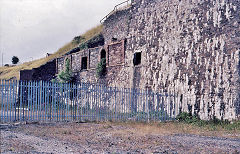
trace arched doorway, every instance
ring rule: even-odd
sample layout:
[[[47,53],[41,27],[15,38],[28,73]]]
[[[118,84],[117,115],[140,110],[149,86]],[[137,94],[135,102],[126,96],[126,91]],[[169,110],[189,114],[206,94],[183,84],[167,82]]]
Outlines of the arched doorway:
[[[102,49],[100,53],[100,61],[97,66],[97,75],[99,78],[103,78],[105,76],[106,72],[106,53],[105,49]]]

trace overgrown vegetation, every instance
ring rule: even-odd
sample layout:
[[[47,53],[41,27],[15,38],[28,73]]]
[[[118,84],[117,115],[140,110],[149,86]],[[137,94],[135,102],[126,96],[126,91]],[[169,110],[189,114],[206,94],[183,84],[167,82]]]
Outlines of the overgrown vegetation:
[[[8,67],[0,67],[0,79],[19,79],[19,74],[20,70],[24,70],[31,69],[39,67],[44,64],[56,58],[60,57],[65,54],[72,49],[78,47],[79,45],[80,44],[85,42],[98,35],[102,32],[102,25],[100,25],[98,26],[93,28],[88,31],[80,36],[75,37],[73,40],[65,45],[56,52],[53,54],[47,57],[36,60],[29,62],[24,63],[20,65]]]
[[[106,58],[102,58],[100,62],[98,64],[96,70],[97,77],[100,78],[104,77],[106,72]]]
[[[240,131],[240,121],[235,121],[231,122],[227,120],[220,120],[215,117],[213,119],[206,121],[208,120],[201,120],[198,116],[190,114],[190,113],[183,112],[179,114],[176,119],[180,122],[186,123],[189,124],[200,127],[204,127],[209,129],[212,130],[222,129],[231,130],[235,130]]]
[[[73,43],[78,44],[82,42],[82,41],[86,39],[82,36],[76,36],[75,38],[74,36]]]
[[[95,48],[93,47],[100,45],[104,45],[104,38],[102,34],[101,33],[88,40],[84,42],[79,45],[80,50],[91,48]]]
[[[65,66],[64,70],[60,72],[57,76],[57,79],[52,80],[52,82],[68,83],[73,82],[73,78],[74,80],[72,73],[72,71],[70,67],[70,60],[68,59],[66,59]]]

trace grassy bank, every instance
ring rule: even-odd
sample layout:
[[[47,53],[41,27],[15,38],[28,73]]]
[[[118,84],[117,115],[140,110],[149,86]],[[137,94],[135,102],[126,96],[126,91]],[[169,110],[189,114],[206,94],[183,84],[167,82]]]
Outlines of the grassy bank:
[[[82,39],[78,42],[77,42],[74,40],[66,44],[57,51],[48,57],[43,58],[21,64],[15,66],[5,67],[7,66],[1,67],[0,68],[0,79],[19,79],[19,74],[20,70],[22,70],[36,68],[56,58],[60,57],[65,54],[70,50],[76,47],[80,44],[85,42],[90,39],[102,32],[102,25],[97,26],[89,30],[81,36]]]

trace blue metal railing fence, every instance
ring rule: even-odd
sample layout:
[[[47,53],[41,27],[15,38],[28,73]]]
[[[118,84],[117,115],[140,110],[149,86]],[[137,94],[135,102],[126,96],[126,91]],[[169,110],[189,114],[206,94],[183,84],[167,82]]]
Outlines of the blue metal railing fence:
[[[179,112],[177,97],[173,94],[163,94],[145,90],[124,88],[110,87],[97,84],[85,83],[71,84],[73,83],[65,84],[40,81],[10,81],[0,80],[0,110],[1,118],[0,116],[1,123],[4,123],[20,121],[45,121],[43,122],[52,121],[131,121],[160,121],[173,120]]]

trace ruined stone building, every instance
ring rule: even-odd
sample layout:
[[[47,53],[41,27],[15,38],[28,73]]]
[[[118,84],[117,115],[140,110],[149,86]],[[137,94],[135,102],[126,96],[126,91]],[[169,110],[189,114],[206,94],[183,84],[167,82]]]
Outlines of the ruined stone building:
[[[64,63],[68,57],[70,61],[72,70],[77,81],[92,82],[102,82],[109,86],[127,87],[136,88],[147,89],[164,93],[174,93],[178,95],[178,99],[182,111],[187,111],[199,115],[201,119],[209,119],[215,117],[222,119],[238,119],[240,112],[240,52],[240,0],[133,0],[132,5],[120,10],[119,10],[107,17],[103,23],[104,29],[101,35],[101,39],[98,39],[86,49],[81,50],[78,48],[61,57],[56,60],[56,74],[64,69]],[[96,75],[96,67],[102,58],[106,58],[107,70],[105,77],[100,79]]]

